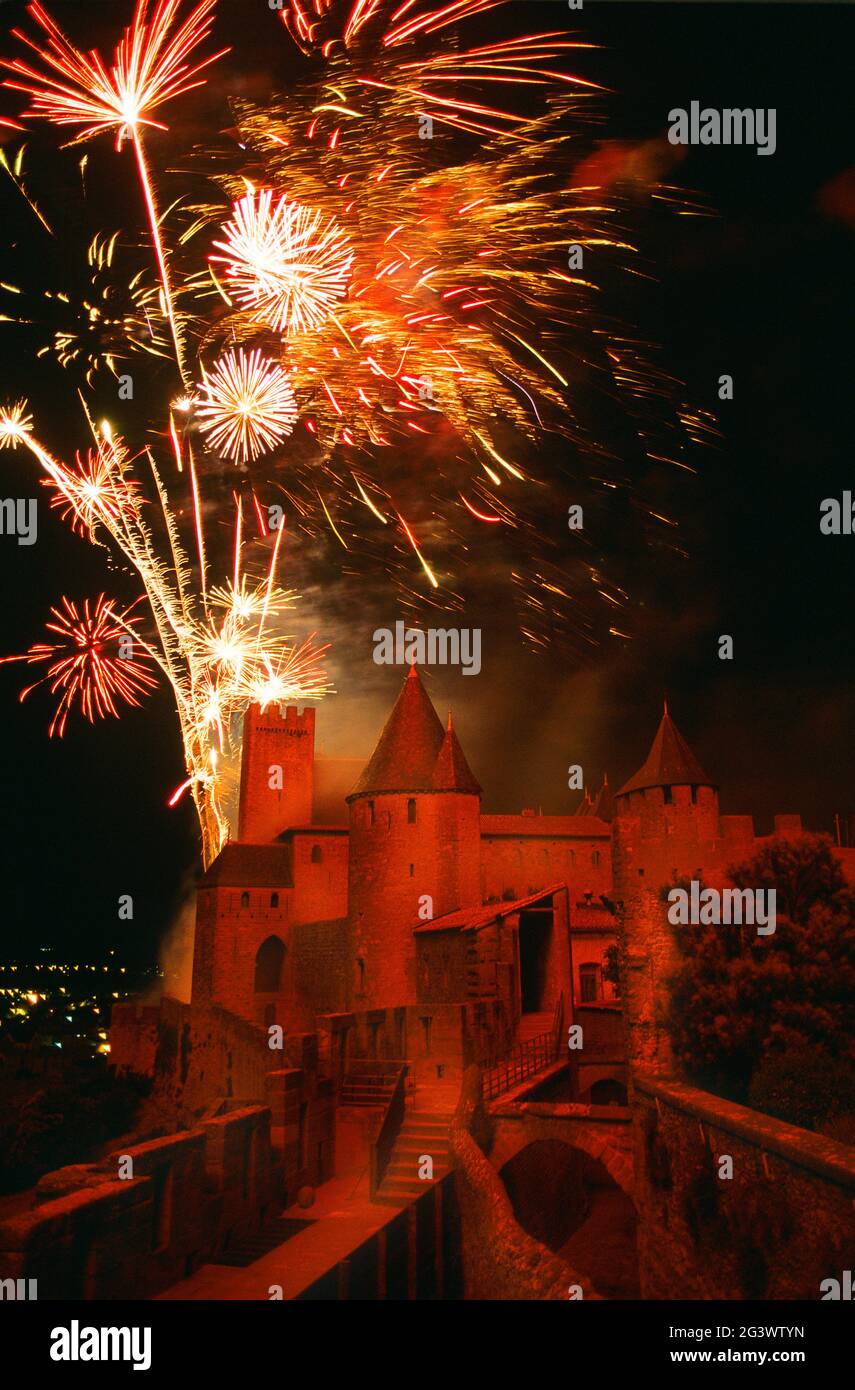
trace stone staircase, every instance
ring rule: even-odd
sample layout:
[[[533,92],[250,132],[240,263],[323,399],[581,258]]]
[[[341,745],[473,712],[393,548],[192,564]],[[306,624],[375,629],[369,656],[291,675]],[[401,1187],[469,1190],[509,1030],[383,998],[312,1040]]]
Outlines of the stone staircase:
[[[450,1171],[449,1142],[449,1131],[452,1113],[433,1110],[421,1110],[408,1113],[398,1135],[387,1170],[374,1198],[377,1203],[396,1206],[405,1206],[419,1197],[432,1185],[431,1180],[419,1177],[420,1157],[429,1156],[433,1161],[433,1182],[439,1181]]]

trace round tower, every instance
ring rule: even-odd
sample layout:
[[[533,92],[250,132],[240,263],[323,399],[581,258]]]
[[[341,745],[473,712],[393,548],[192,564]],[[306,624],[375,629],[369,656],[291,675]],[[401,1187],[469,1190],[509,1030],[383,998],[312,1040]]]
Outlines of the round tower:
[[[445,732],[414,666],[412,666],[374,752],[348,802],[350,814],[349,911],[352,959],[351,1006],[356,1010],[391,1007],[417,1002],[414,928],[457,909],[480,904],[480,788],[470,770],[450,721]]]
[[[673,1053],[663,1020],[668,1003],[666,981],[680,961],[676,933],[682,929],[667,922],[667,903],[661,894],[676,878],[698,878],[717,862],[720,838],[718,791],[671,719],[666,706],[646,764],[616,793],[612,826],[614,894],[621,907],[621,990],[630,1067],[668,1075],[674,1071]]]

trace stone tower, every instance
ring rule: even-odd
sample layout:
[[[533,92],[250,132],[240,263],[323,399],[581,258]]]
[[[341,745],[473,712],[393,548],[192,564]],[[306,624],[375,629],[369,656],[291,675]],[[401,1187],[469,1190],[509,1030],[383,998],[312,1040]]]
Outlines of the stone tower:
[[[417,1002],[414,927],[456,909],[480,904],[480,787],[471,772],[450,721],[445,732],[413,665],[373,754],[348,802],[350,811],[349,914],[353,969],[351,1008],[382,1008]]]
[[[667,1002],[666,980],[679,964],[676,932],[692,928],[673,927],[667,920],[667,905],[660,894],[676,878],[698,877],[717,860],[720,837],[718,792],[668,714],[667,704],[649,755],[642,768],[615,794],[613,836],[614,897],[623,904],[621,939],[621,987],[630,1067],[666,1075],[674,1071],[672,1049],[662,1021]]]
[[[315,709],[307,708],[300,715],[296,707],[288,707],[283,717],[277,705],[263,709],[257,704],[252,704],[245,715],[242,754],[238,837],[239,842],[270,843],[286,828],[309,825],[312,821]]]

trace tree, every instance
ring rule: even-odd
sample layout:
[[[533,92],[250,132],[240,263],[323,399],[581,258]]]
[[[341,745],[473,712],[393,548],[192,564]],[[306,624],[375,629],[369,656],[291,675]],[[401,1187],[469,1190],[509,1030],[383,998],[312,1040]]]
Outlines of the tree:
[[[848,886],[827,836],[803,835],[795,840],[771,839],[752,860],[730,869],[729,878],[737,888],[777,890],[777,921],[775,934],[760,937],[753,925],[684,927],[676,929],[683,964],[671,982],[668,1024],[676,1055],[688,1073],[705,1086],[746,1102],[753,1076],[768,1057],[803,1050],[826,1053],[830,1063],[855,1062],[855,891]]]

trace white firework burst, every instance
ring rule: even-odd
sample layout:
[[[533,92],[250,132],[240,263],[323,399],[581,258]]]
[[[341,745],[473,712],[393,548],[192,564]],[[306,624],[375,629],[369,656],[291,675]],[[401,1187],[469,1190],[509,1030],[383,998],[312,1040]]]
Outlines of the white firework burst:
[[[242,306],[252,312],[259,324],[291,336],[321,325],[346,293],[355,254],[342,228],[317,211],[281,197],[274,206],[272,190],[251,190],[234,206],[232,219],[223,227],[223,240],[213,244],[225,254],[210,257],[225,264],[228,289]]]
[[[210,373],[205,373],[196,405],[196,414],[205,438],[222,456],[239,463],[251,461],[274,448],[291,433],[299,412],[290,379],[278,364],[267,358],[257,348],[248,353],[240,348],[228,352],[218,359]]]

